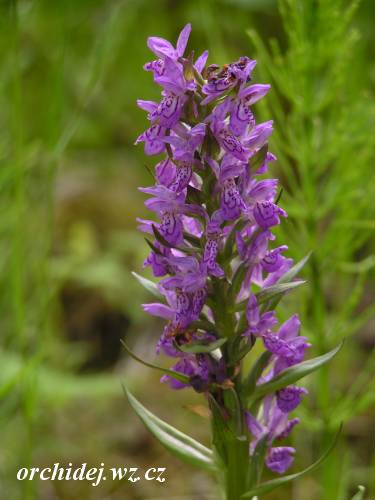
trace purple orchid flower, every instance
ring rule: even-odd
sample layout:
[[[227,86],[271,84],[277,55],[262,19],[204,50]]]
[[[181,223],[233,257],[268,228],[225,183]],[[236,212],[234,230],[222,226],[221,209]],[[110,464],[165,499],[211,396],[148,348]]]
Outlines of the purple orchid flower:
[[[293,462],[295,449],[291,447],[272,447],[273,441],[286,438],[289,434],[294,426],[300,422],[298,418],[288,420],[288,414],[280,410],[273,396],[268,396],[264,404],[262,418],[259,420],[253,417],[250,412],[246,412],[245,416],[248,428],[254,438],[250,447],[251,453],[253,453],[259,440],[266,436],[270,447],[267,453],[265,463],[270,470],[277,473],[282,474],[290,467]]]
[[[208,96],[202,101],[203,105],[207,104],[238,84],[246,83],[248,80],[252,71],[256,65],[256,61],[242,56],[239,61],[225,66],[222,68],[216,65],[210,66],[207,70],[208,82],[202,87],[202,91]]]
[[[144,150],[146,155],[156,155],[162,153],[165,149],[165,144],[163,140],[166,132],[165,128],[157,124],[153,125],[139,136],[134,144],[138,144],[140,142],[144,142],[145,144]]]
[[[230,113],[230,128],[234,135],[240,136],[247,131],[248,127],[253,128],[255,124],[255,119],[250,107],[253,104],[263,97],[270,89],[270,85],[264,85],[256,84],[241,89],[234,100],[230,98],[230,105],[229,109]]]
[[[149,197],[145,203],[146,207],[156,214],[157,221],[138,219],[140,230],[154,237],[150,244],[152,251],[144,262],[160,280],[158,286],[163,299],[143,306],[146,313],[163,319],[166,323],[155,351],[174,359],[172,370],[187,376],[184,383],[167,374],[161,380],[175,390],[189,387],[205,395],[211,406],[213,420],[221,416],[228,425],[245,421],[248,427],[240,431],[248,441],[250,457],[254,457],[257,445],[262,438],[267,444],[264,461],[269,470],[282,474],[292,465],[295,449],[288,446],[275,446],[275,442],[286,438],[299,420],[288,416],[301,402],[308,390],[294,385],[285,386],[256,402],[257,414],[253,416],[246,408],[253,408],[250,393],[302,361],[309,344],[306,337],[300,335],[300,321],[296,314],[279,326],[272,302],[268,298],[272,284],[277,291],[280,280],[294,263],[287,255],[288,247],[283,244],[276,245],[273,230],[288,214],[277,204],[278,179],[260,178],[276,158],[268,149],[268,141],[273,129],[273,121],[258,123],[251,107],[269,92],[271,85],[249,83],[257,61],[244,57],[222,67],[207,64],[208,52],[203,52],[194,63],[193,53],[184,57],[191,29],[188,23],[180,33],[176,46],[160,37],[149,37],[147,45],[158,58],[146,64],[145,69],[153,73],[154,82],[161,87],[161,101],[138,100],[138,106],[147,112],[150,127],[138,137],[136,143],[143,142],[146,155],[165,154],[155,167],[155,186],[139,189]],[[265,366],[255,381],[241,377],[243,358],[255,344],[264,350]],[[236,411],[228,402],[230,394],[235,395],[240,403]],[[227,454],[220,456],[225,464]]]
[[[165,69],[164,64],[165,59],[167,58],[177,62],[178,59],[183,56],[186,48],[191,31],[191,24],[189,23],[182,30],[178,38],[176,48],[168,41],[159,37],[149,37],[147,41],[147,45],[150,49],[159,58],[156,60],[145,64],[144,69],[147,71],[151,71],[154,73],[154,77],[163,75]]]

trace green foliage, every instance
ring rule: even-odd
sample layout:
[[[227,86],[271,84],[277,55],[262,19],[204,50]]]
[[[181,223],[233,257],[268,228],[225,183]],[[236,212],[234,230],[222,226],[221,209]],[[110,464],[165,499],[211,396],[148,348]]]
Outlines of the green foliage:
[[[367,81],[363,74],[363,49],[357,32],[353,27],[353,19],[358,3],[353,1],[346,5],[340,0],[315,1],[281,0],[279,4],[286,38],[286,49],[275,38],[266,43],[262,36],[253,29],[248,33],[259,60],[258,74],[261,81],[272,82],[272,91],[259,109],[259,113],[266,118],[275,117],[275,132],[270,149],[276,153],[284,191],[281,203],[289,213],[290,221],[283,228],[285,237],[292,252],[297,257],[309,251],[314,251],[307,265],[309,286],[302,291],[305,313],[302,321],[320,354],[339,339],[359,333],[375,312],[372,305],[358,309],[369,288],[374,271],[373,264],[374,238],[372,219],[375,212],[374,139],[373,128],[375,107],[367,88]],[[371,405],[374,400],[370,378],[374,371],[372,356],[365,367],[357,366],[355,356],[349,356],[340,363],[324,366],[313,385],[318,402],[318,413],[323,412],[324,419],[318,425],[325,435],[339,421],[351,418]],[[337,469],[340,459],[338,452],[333,454],[321,475],[322,499],[334,498],[338,495]],[[363,370],[352,390],[353,371],[357,369]],[[341,392],[333,389],[339,371]],[[309,417],[318,424],[317,415],[311,410]]]

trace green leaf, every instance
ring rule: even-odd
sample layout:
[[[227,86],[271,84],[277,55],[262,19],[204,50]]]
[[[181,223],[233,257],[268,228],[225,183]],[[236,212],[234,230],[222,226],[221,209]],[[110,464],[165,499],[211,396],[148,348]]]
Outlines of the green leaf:
[[[202,194],[200,190],[197,189],[190,185],[188,185],[187,190],[187,199],[189,203],[197,204],[199,205],[203,204]]]
[[[224,419],[223,410],[219,405],[213,395],[209,393],[208,396],[208,400],[211,412],[212,418],[212,439],[213,445],[215,449],[223,464],[227,463],[227,451],[226,443],[234,440],[235,436]]]
[[[159,299],[164,299],[163,295],[162,295],[157,286],[155,283],[148,279],[143,277],[135,272],[130,273],[132,274],[143,287],[153,295]]]
[[[245,277],[246,273],[248,270],[248,264],[246,263],[242,263],[237,269],[233,277],[233,279],[230,287],[228,292],[231,297],[235,298],[240,290]]]
[[[336,434],[331,444],[319,459],[314,463],[302,471],[282,477],[268,481],[254,488],[242,495],[241,499],[256,497],[254,496],[262,495],[271,491],[278,487],[288,483],[306,474],[311,472],[321,465],[328,456],[335,446],[337,442],[342,429],[342,424]]]
[[[343,340],[337,347],[325,354],[290,367],[284,370],[284,371],[268,382],[257,386],[251,396],[252,403],[257,400],[257,399],[266,395],[267,394],[278,391],[282,388],[294,383],[312,372],[316,370],[329,361],[339,352],[344,342]]]
[[[351,500],[362,500],[364,499],[365,487],[361,485],[359,485],[358,488],[358,492],[353,496]]]
[[[197,320],[190,323],[189,327],[192,329],[198,329],[210,332],[216,332],[217,328],[216,325],[207,319],[206,318],[202,318],[202,319]]]
[[[154,252],[159,255],[162,255],[162,253],[148,238],[144,238],[147,244],[153,252]]]
[[[184,461],[192,465],[212,471],[216,471],[216,467],[213,461],[213,452],[189,436],[183,433],[154,415],[141,404],[130,392],[126,387],[123,387],[129,402],[132,407],[146,427],[163,446],[174,455]]]
[[[246,397],[250,395],[254,390],[256,386],[256,383],[263,371],[267,365],[272,355],[269,351],[265,351],[259,357],[250,372],[246,380],[243,385],[244,385],[243,394]]]
[[[234,242],[235,244],[235,238],[237,231],[239,231],[246,225],[246,221],[241,219],[236,222],[236,223],[231,230],[228,236],[227,237],[225,245],[223,250],[222,255],[224,262],[231,258],[232,257]]]
[[[286,283],[282,283],[273,285],[265,288],[256,294],[256,297],[259,305],[269,300],[284,294],[290,290],[291,290],[307,282],[303,280],[296,280]]]
[[[201,246],[202,241],[201,239],[185,231],[183,231],[183,236],[186,241],[187,241],[192,245],[197,248],[200,249],[202,245]]]
[[[298,284],[302,284],[306,281],[301,280],[297,280],[293,281],[300,271],[304,266],[308,260],[311,254],[311,252],[305,256],[302,260],[297,263],[284,274],[277,282],[274,286],[279,287],[284,284],[286,285],[298,283]],[[269,298],[265,301],[263,309],[270,310],[276,309],[275,308],[282,298],[283,293],[275,294]]]
[[[227,348],[228,355],[228,359],[227,363],[230,367],[234,366],[246,356],[254,346],[254,341],[251,339],[250,341],[244,337],[239,335],[231,339],[229,344]]]
[[[174,248],[174,246],[169,243],[162,235],[154,224],[152,224],[152,229],[156,240],[164,246],[168,248]]]
[[[260,480],[263,471],[264,461],[265,455],[267,451],[269,438],[268,434],[264,435],[258,442],[249,462],[249,486],[256,485]]]
[[[232,387],[223,391],[223,396],[225,407],[230,411],[230,417],[228,421],[228,425],[232,430],[236,437],[241,439],[243,435],[243,412],[240,400],[237,393]]]
[[[284,294],[306,283],[306,281],[302,280],[296,280],[286,283],[278,283],[263,289],[255,294],[259,306],[260,305],[267,306],[266,309],[274,308],[273,306],[277,304]],[[235,311],[241,311],[247,308],[248,299],[244,301],[240,302],[235,305]]]
[[[191,247],[185,246],[177,246],[173,245],[166,240],[162,235],[154,224],[153,223],[152,227],[154,235],[157,241],[164,246],[168,248],[174,248],[186,253],[191,254],[196,254],[196,249]]]
[[[249,163],[252,171],[253,173],[259,169],[263,163],[266,157],[268,150],[268,144],[266,144],[249,159]]]
[[[213,351],[219,348],[225,343],[227,342],[227,338],[222,338],[209,344],[200,343],[198,342],[190,344],[181,345],[181,346],[176,345],[176,348],[182,352],[198,354],[199,353],[208,353]]]
[[[120,340],[125,349],[130,356],[137,361],[142,364],[150,368],[155,369],[162,372],[163,373],[170,376],[175,379],[183,383],[188,384],[189,382],[189,377],[181,373],[176,372],[176,371],[161,367],[145,361],[143,360],[133,353],[123,340]]]
[[[303,268],[310,257],[312,253],[313,252],[309,252],[305,257],[298,262],[292,267],[278,280],[277,284],[289,282],[295,278],[302,268]]]

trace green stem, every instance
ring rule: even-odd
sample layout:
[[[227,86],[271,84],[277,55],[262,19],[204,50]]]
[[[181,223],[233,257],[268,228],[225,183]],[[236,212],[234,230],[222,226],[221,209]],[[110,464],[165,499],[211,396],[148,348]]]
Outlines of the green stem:
[[[249,452],[249,444],[247,440],[241,441],[237,439],[229,442],[226,447],[227,448],[226,479],[225,490],[226,500],[239,500],[244,493],[248,490],[248,474]]]

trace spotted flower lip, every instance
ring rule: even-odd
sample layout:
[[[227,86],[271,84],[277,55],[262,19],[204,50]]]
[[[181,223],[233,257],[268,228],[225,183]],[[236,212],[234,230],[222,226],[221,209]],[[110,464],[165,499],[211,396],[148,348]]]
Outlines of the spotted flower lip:
[[[289,368],[301,362],[310,344],[300,333],[301,324],[298,315],[293,315],[280,325],[271,301],[264,299],[272,285],[278,285],[294,262],[287,255],[288,245],[277,244],[273,231],[287,215],[277,199],[278,180],[262,177],[276,158],[268,149],[268,142],[273,130],[273,120],[258,123],[254,105],[270,91],[270,85],[255,83],[251,80],[256,61],[245,56],[225,66],[207,65],[208,52],[204,51],[194,62],[193,55],[185,56],[192,25],[187,24],[180,33],[176,46],[161,37],[150,37],[146,43],[157,59],[145,64],[145,70],[153,72],[154,82],[162,88],[159,102],[139,99],[137,105],[148,114],[149,126],[136,140],[136,144],[143,142],[146,155],[164,155],[155,163],[154,185],[139,190],[149,197],[144,204],[156,220],[138,219],[140,231],[146,232],[151,251],[144,263],[159,280],[157,288],[160,301],[142,305],[144,311],[167,322],[155,350],[175,360],[171,369],[185,376],[176,381],[169,371],[161,380],[175,390],[187,388],[212,396],[219,405],[225,405],[224,389],[233,388],[243,356],[255,343],[266,351],[264,370],[253,383],[255,390]],[[268,446],[263,460],[268,469],[280,475],[292,465],[295,449],[288,446],[279,446],[279,442],[287,437],[299,419],[289,417],[307,393],[306,388],[288,385],[264,397],[255,416],[241,405],[239,420],[246,422],[250,457],[254,454],[259,441],[265,438]]]

